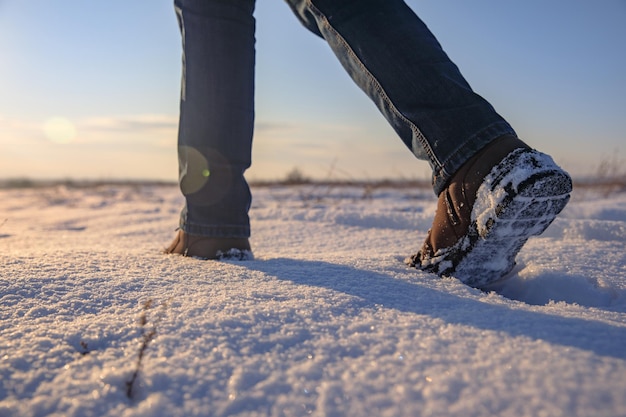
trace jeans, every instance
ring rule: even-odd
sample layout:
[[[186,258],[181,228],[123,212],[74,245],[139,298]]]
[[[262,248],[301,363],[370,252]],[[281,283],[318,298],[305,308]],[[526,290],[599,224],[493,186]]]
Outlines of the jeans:
[[[430,163],[434,192],[439,194],[456,171],[479,150],[500,136],[515,133],[512,128],[487,101],[474,92],[428,28],[402,0],[286,0],[305,27],[325,40],[356,84],[366,93],[415,156]],[[254,118],[254,0],[174,0],[183,40],[183,76],[180,107],[179,146],[180,187],[187,203],[181,215],[180,228],[191,234],[218,237],[248,237],[250,233],[248,213],[252,196],[243,174],[250,165]]]

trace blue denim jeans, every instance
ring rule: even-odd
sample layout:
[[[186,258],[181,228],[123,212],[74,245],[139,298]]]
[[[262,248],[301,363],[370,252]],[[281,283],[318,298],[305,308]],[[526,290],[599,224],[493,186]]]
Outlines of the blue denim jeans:
[[[473,155],[493,140],[505,134],[515,134],[512,128],[485,99],[474,92],[428,28],[402,0],[286,0],[305,27],[325,40],[356,84],[368,95],[416,158],[428,161],[432,169],[433,189],[437,195],[444,189],[451,176]],[[174,0],[183,39],[183,76],[180,111],[179,139],[180,186],[187,203],[181,214],[181,228],[191,234],[220,237],[248,237],[250,233],[248,213],[251,197],[243,172],[250,166],[254,118],[254,0]]]

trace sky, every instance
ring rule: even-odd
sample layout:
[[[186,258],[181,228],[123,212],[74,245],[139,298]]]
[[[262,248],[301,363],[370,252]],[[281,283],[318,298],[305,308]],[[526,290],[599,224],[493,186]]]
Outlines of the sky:
[[[181,64],[180,38],[171,0],[118,0],[96,1],[72,0],[0,0],[0,178],[70,179],[140,179],[177,180],[176,144]],[[474,89],[490,101],[528,144],[548,153],[575,176],[591,175],[626,157],[626,0],[565,0],[510,2],[491,0],[410,0],[406,2],[425,21]],[[304,29],[282,0],[257,1],[256,126],[252,168],[247,172],[248,179],[281,179],[295,167],[309,177],[325,179],[429,178],[429,164],[418,160],[408,151],[371,102],[350,80],[324,41]]]

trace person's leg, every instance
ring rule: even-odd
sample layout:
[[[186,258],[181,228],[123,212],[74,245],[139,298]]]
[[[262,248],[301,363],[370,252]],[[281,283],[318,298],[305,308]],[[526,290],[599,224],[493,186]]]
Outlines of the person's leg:
[[[473,155],[493,140],[504,135],[515,135],[514,130],[494,109],[487,101],[473,91],[456,66],[448,57],[433,34],[411,9],[401,0],[286,0],[307,28],[325,39],[351,77],[373,101],[406,145],[418,158],[427,160],[432,166],[434,191],[437,195],[444,189],[452,175]]]
[[[180,187],[186,202],[181,214],[179,235],[166,252],[213,258],[216,250],[224,251],[231,248],[249,249],[247,238],[250,234],[248,211],[250,206],[251,194],[243,173],[250,166],[254,116],[254,101],[255,21],[253,17],[254,0],[175,0],[175,7],[181,31],[183,48],[183,70],[181,91],[178,145]]]
[[[511,127],[488,102],[474,92],[425,25],[402,0],[286,0],[306,27],[326,40],[352,78],[374,102],[404,142],[417,157],[429,161],[433,171],[433,188],[439,198],[437,211],[433,225],[419,253],[408,260],[409,264],[444,276],[453,275],[471,286],[482,287],[501,278],[513,268],[515,256],[529,237],[542,233],[567,203],[571,189],[571,178],[547,156],[531,149],[517,137]]]

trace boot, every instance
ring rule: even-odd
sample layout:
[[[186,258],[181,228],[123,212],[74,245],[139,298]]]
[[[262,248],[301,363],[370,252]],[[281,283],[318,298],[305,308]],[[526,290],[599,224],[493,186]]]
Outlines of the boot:
[[[163,251],[167,254],[177,254],[205,259],[213,259],[222,260],[227,259],[246,260],[253,259],[250,245],[247,238],[220,238],[191,235],[179,229],[177,234],[173,241],[168,248]]]
[[[529,237],[541,234],[561,211],[569,201],[572,184],[570,176],[554,163],[552,158],[528,147],[524,142],[513,136],[503,136],[489,144],[463,165],[451,179],[446,189],[440,193],[434,221],[425,242],[418,253],[407,259],[408,265],[443,276],[452,276],[473,287],[481,288],[501,279],[514,268],[516,256]]]

